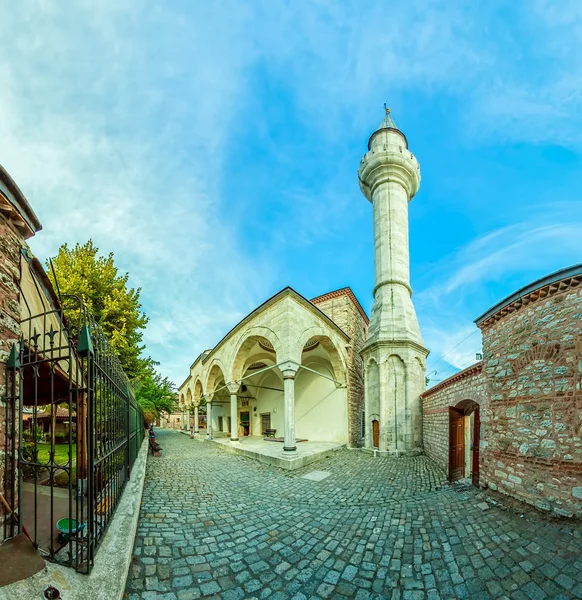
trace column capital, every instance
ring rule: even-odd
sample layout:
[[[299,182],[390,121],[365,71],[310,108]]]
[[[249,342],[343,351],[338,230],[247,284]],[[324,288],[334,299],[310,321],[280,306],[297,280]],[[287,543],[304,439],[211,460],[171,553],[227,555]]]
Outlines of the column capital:
[[[297,373],[300,365],[296,363],[291,361],[287,361],[279,365],[281,371],[284,379],[295,379]]]
[[[230,382],[226,384],[227,389],[228,389],[230,394],[233,395],[237,393],[240,387],[240,383],[238,382]]]
[[[206,401],[207,403],[211,403],[214,397],[214,394],[210,394],[206,396]]]

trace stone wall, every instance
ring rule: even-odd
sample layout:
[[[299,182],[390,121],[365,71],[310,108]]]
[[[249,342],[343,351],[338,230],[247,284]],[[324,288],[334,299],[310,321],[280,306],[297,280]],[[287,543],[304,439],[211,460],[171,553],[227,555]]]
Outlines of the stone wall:
[[[20,250],[23,243],[23,236],[1,212],[0,214],[0,492],[5,494],[5,447],[7,426],[6,417],[6,383],[7,379],[6,364],[11,347],[20,337],[20,311],[19,296],[20,268]],[[4,522],[4,507],[0,504],[0,524]]]
[[[349,446],[357,448],[363,446],[362,429],[362,422],[364,407],[364,385],[363,362],[360,352],[365,343],[368,325],[368,319],[359,303],[349,288],[345,288],[321,296],[310,301],[330,318],[349,336],[351,341],[347,354],[348,408],[348,432]]]
[[[426,391],[422,396],[423,406],[423,437],[425,453],[441,466],[448,474],[449,446],[449,407],[454,407],[459,403],[465,400],[472,400],[482,407],[486,402],[486,384],[483,369],[483,363],[480,362],[451,377]],[[480,407],[481,421],[483,421],[483,411]]]
[[[582,355],[580,350],[582,329],[582,283],[575,282],[559,282],[522,298],[480,324],[483,333],[484,367],[488,385],[488,401],[482,419],[481,479],[490,487],[519,498],[540,508],[566,515],[582,515],[582,392],[580,384],[582,376]]]

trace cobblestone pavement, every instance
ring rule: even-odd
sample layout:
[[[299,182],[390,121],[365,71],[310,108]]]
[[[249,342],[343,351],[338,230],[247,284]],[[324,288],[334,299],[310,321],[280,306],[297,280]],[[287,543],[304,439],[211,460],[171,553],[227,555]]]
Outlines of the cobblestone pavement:
[[[376,458],[358,451],[343,450],[298,471],[286,472],[224,451],[210,443],[192,440],[177,432],[159,431],[158,437],[164,456],[149,459],[138,531],[125,597],[131,600],[217,598],[231,600],[249,598],[363,600],[383,598],[406,599],[469,598],[475,600],[491,598],[540,599],[582,598],[582,529],[579,523],[551,520],[527,508],[518,513],[501,496],[492,496],[467,485],[447,486],[443,472],[426,457],[398,459]],[[323,481],[310,481],[300,476],[315,470],[331,472]]]

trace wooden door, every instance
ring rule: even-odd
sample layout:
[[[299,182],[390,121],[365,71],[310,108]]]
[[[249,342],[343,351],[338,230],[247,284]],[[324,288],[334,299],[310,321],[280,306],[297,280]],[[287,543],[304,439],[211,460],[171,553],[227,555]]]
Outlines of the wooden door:
[[[480,434],[480,412],[478,406],[474,413],[474,426],[473,437],[472,460],[472,483],[475,487],[479,485],[479,456]]]
[[[245,411],[240,413],[241,424],[243,432],[242,435],[245,436],[249,436],[250,432],[250,413]]]
[[[449,481],[454,482],[464,477],[465,457],[464,430],[464,416],[463,412],[451,407],[449,410]]]
[[[266,435],[266,431],[271,428],[271,414],[269,413],[261,413],[261,435]]]
[[[377,420],[373,420],[372,422],[373,436],[373,446],[377,448],[379,447],[379,421]]]

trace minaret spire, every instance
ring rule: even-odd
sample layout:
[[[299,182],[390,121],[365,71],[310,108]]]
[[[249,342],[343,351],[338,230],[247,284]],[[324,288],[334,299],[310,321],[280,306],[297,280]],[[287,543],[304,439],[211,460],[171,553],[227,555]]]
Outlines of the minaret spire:
[[[414,156],[408,149],[407,139],[394,122],[389,109],[385,104],[385,117],[368,141],[368,151],[362,159],[358,173],[361,190],[373,206],[375,261],[375,276],[374,299],[366,344],[362,352],[365,364],[366,426],[366,447],[394,453],[412,453],[421,451],[421,424],[422,415],[420,394],[424,389],[425,362],[428,352],[424,346],[411,297],[408,230],[408,203],[418,190],[420,183],[420,168]]]

